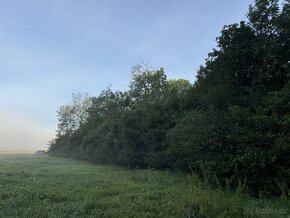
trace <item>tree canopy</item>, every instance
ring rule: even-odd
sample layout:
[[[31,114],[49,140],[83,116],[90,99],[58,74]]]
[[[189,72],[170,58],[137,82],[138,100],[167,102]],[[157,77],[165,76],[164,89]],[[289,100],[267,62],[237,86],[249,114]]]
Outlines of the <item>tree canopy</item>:
[[[290,65],[290,2],[286,0],[279,9],[279,0],[257,0],[255,4],[250,6],[247,21],[225,26],[217,40],[217,48],[209,53],[205,64],[198,70],[195,83],[191,84],[186,80],[168,80],[163,67],[157,70],[135,66],[132,71],[132,78],[128,91],[119,91],[115,92],[110,89],[104,90],[99,96],[77,101],[71,105],[61,106],[59,113],[59,133],[50,145],[50,154],[84,159],[98,163],[109,163],[138,168],[171,169],[197,173],[210,182],[233,187],[245,186],[252,195],[271,194],[289,196],[290,176]]]

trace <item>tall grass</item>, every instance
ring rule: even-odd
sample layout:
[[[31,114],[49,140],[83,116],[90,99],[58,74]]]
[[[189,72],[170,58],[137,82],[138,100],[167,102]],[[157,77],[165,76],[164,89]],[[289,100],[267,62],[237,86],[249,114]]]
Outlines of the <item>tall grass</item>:
[[[289,200],[284,198],[268,199],[254,199],[238,191],[225,190],[220,188],[212,188],[194,175],[187,175],[165,171],[145,170],[133,170],[112,166],[95,165],[80,161],[44,156],[22,155],[0,155],[0,217],[286,217],[289,213]]]

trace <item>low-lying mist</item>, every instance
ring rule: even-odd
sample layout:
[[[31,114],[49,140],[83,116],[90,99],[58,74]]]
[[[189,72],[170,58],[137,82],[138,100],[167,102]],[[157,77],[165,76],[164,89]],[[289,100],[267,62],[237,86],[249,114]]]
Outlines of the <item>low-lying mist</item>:
[[[31,119],[20,114],[12,113],[0,112],[0,150],[28,150],[47,149],[47,142],[54,137],[54,128],[50,128],[42,126],[38,124]]]

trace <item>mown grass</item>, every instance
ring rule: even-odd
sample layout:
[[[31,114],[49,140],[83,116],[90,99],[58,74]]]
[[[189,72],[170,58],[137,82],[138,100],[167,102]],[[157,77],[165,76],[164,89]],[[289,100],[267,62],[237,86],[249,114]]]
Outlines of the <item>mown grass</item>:
[[[228,190],[210,188],[193,175],[192,176],[164,171],[144,170],[133,170],[112,166],[93,165],[85,162],[53,157],[26,155],[0,155],[0,217],[289,217],[289,200],[281,198],[271,199],[253,199],[246,195]]]

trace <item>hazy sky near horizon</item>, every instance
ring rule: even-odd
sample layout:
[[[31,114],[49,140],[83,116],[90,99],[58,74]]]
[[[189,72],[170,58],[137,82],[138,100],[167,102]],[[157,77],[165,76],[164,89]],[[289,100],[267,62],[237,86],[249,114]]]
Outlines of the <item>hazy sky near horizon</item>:
[[[208,53],[216,46],[215,38],[219,36],[223,25],[235,23],[245,19],[249,4],[253,3],[253,0],[153,0],[55,0],[16,0],[14,1],[0,1],[0,134],[0,150],[7,149],[30,149],[43,148],[48,140],[52,138],[57,125],[56,112],[60,106],[70,101],[72,92],[86,92],[92,95],[97,95],[103,89],[111,84],[113,90],[126,90],[130,80],[132,66],[143,62],[155,68],[164,67],[169,79],[182,78],[194,81],[197,69],[204,61]]]

